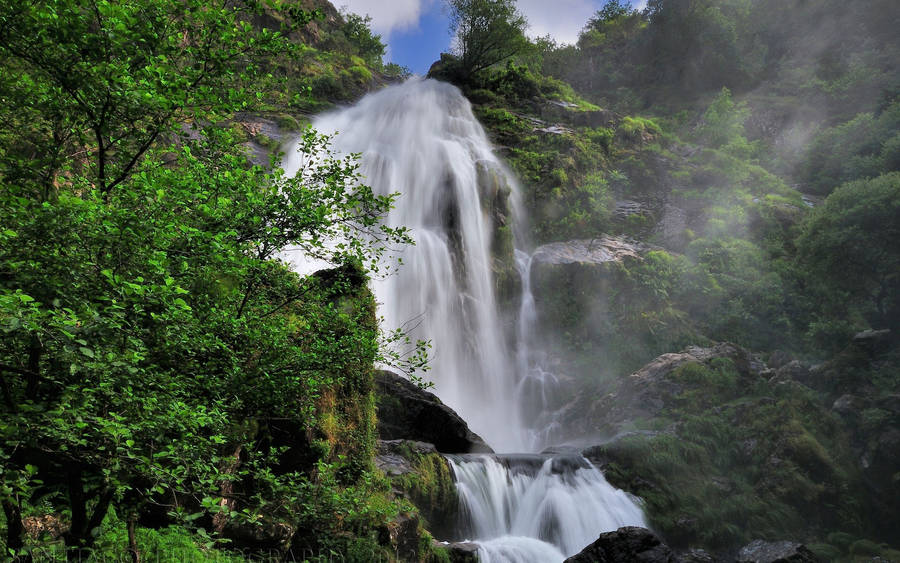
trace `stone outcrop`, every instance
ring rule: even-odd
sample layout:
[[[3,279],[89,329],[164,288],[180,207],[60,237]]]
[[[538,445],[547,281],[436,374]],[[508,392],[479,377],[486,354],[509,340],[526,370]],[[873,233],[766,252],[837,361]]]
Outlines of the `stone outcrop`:
[[[552,266],[596,266],[612,262],[622,262],[629,259],[639,259],[643,253],[650,249],[649,245],[627,239],[623,237],[613,237],[604,235],[597,238],[566,241],[547,244],[536,249],[533,255],[533,267]]]
[[[629,263],[642,260],[642,256],[653,247],[622,237],[613,237],[604,235],[596,238],[550,243],[537,248],[533,254],[530,275],[532,287],[541,323],[561,332],[593,334],[590,327],[602,324],[607,316],[610,304],[609,299],[615,288],[620,286],[622,269]]]
[[[693,362],[707,365],[717,358],[726,358],[732,360],[743,378],[759,378],[766,370],[765,365],[759,362],[746,350],[729,343],[721,343],[710,347],[691,346],[680,352],[661,355],[622,381],[618,388],[597,399],[586,395],[581,395],[564,408],[562,419],[567,426],[584,436],[616,436],[636,419],[653,417],[672,404],[675,399],[684,390],[685,384],[676,376],[679,366]]]
[[[595,542],[586,547],[579,553],[565,560],[565,563],[616,563],[625,561],[647,563],[677,563],[679,560],[671,549],[660,541],[658,537],[649,530],[638,527],[622,527],[615,531],[601,534]]]
[[[821,560],[802,544],[788,541],[770,542],[756,540],[741,549],[735,563],[815,563]]]
[[[378,435],[383,440],[411,440],[430,443],[441,453],[492,453],[491,448],[477,435],[471,431],[465,421],[449,407],[443,404],[437,396],[420,388],[398,375],[388,371],[379,371],[375,374],[378,415]]]
[[[417,507],[425,525],[434,537],[441,539],[450,539],[455,533],[459,504],[452,470],[447,460],[429,443],[402,440],[378,441],[375,459],[376,466],[385,473],[391,482],[393,495],[409,500]]]

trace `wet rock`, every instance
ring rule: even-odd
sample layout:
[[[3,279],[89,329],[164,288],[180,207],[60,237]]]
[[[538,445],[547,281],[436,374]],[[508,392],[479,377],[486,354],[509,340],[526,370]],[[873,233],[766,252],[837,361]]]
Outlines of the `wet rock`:
[[[420,388],[398,375],[388,371],[377,371],[375,377],[378,414],[378,437],[383,440],[411,440],[430,443],[441,453],[492,453],[491,448],[477,435],[471,431],[465,421],[449,407],[443,404],[437,396]]]
[[[547,134],[558,135],[569,135],[575,133],[570,129],[561,125],[552,125],[547,127],[533,129],[533,132],[538,132]]]
[[[421,538],[419,530],[419,519],[414,516],[400,515],[388,524],[388,531],[391,545],[394,549],[399,561],[417,561],[419,558],[419,543]]]
[[[678,559],[671,549],[660,541],[658,537],[649,530],[638,527],[623,527],[615,531],[601,534],[595,542],[585,548],[579,553],[565,560],[565,563],[612,563],[617,562],[676,563]]]
[[[718,560],[712,555],[703,549],[692,549],[678,553],[678,560],[682,563],[717,563]]]
[[[453,543],[437,542],[436,545],[444,548],[448,551],[450,563],[478,563],[478,545],[470,542],[459,542]]]
[[[768,542],[761,540],[755,540],[740,550],[736,563],[814,563],[821,560],[802,544],[788,541]]]
[[[627,239],[623,237],[612,237],[604,235],[598,238],[567,241],[547,244],[540,247],[533,253],[533,267],[539,267],[543,265],[559,266],[570,265],[586,266],[599,265],[611,262],[620,262],[630,259],[640,259],[643,253],[652,248],[648,245]]]
[[[388,477],[398,477],[414,472],[410,458],[410,454],[426,455],[432,453],[437,453],[435,446],[429,443],[407,440],[378,440],[376,448],[375,464],[377,468],[384,472]]]

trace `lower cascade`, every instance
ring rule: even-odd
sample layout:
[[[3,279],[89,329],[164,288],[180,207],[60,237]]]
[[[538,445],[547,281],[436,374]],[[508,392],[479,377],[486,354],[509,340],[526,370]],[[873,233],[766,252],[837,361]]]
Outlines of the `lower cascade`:
[[[559,434],[545,401],[550,387],[556,385],[557,377],[541,368],[537,345],[536,314],[529,281],[530,255],[519,247],[509,257],[520,278],[520,303],[501,310],[492,268],[498,259],[492,247],[502,226],[508,233],[520,213],[517,183],[495,154],[467,99],[454,86],[431,80],[413,79],[365,97],[357,105],[318,117],[312,125],[323,133],[334,134],[333,147],[342,154],[361,153],[360,172],[377,194],[401,193],[385,222],[410,228],[417,245],[403,250],[400,272],[372,284],[387,329],[403,327],[411,338],[431,340],[434,352],[429,362],[437,396],[461,415],[496,452],[539,451],[547,446],[547,436]],[[645,525],[642,511],[632,498],[608,484],[601,472],[581,456],[550,456],[531,454],[449,456],[456,478],[462,518],[457,536],[477,542],[482,562],[554,562],[576,553],[603,533],[627,525]],[[296,173],[298,166],[290,151],[284,165],[287,174]]]
[[[502,455],[449,456],[456,477],[461,506],[461,532],[478,541],[480,561],[503,562],[562,561],[565,557],[573,555],[595,540],[600,532],[613,530],[623,526],[646,526],[642,511],[628,494],[611,486],[600,471],[582,456]]]

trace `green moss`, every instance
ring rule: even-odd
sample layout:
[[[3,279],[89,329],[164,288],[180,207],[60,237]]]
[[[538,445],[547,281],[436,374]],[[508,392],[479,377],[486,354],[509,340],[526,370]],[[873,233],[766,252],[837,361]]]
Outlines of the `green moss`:
[[[277,125],[282,131],[291,132],[296,132],[302,129],[300,122],[293,116],[289,114],[283,113],[278,115],[277,115],[275,120]]]
[[[456,488],[448,462],[438,453],[418,454],[410,452],[406,457],[412,461],[414,472],[394,478],[394,482],[419,509],[421,514],[425,517],[427,527],[430,523],[439,524],[431,520],[441,519],[442,523],[455,521],[455,515],[457,511],[458,500]]]
[[[774,540],[807,535],[813,529],[861,531],[869,513],[860,502],[862,486],[846,436],[837,422],[807,390],[794,386],[770,386],[741,378],[733,362],[724,359],[708,363],[689,362],[680,366],[668,376],[684,388],[673,405],[662,412],[657,423],[644,421],[641,426],[668,428],[668,434],[631,436],[606,446],[606,455],[614,461],[605,470],[610,481],[641,496],[652,524],[675,546],[699,545],[712,549],[735,548],[755,538]],[[854,539],[845,533],[828,535],[828,544],[845,551]]]

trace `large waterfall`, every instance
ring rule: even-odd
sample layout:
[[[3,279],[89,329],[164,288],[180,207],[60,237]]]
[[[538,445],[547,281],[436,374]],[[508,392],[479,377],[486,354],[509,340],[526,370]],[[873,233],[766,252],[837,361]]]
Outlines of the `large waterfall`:
[[[530,345],[534,338],[534,306],[528,281],[530,257],[516,250],[516,260],[522,280],[522,300],[515,314],[505,316],[499,311],[492,275],[492,242],[494,226],[484,179],[491,176],[507,186],[514,201],[517,196],[516,182],[493,152],[487,136],[473,114],[469,103],[454,86],[430,80],[414,79],[363,98],[356,106],[320,116],[312,125],[322,133],[337,133],[333,145],[341,154],[361,153],[361,172],[377,194],[401,193],[386,221],[392,226],[408,226],[417,244],[403,250],[401,272],[373,283],[386,328],[404,327],[412,338],[432,341],[431,373],[437,395],[457,412],[498,452],[524,452],[543,447],[539,438],[545,387],[553,378],[536,367]],[[466,536],[479,542],[482,561],[560,561],[594,540],[599,533],[625,525],[644,525],[641,511],[628,496],[610,486],[599,471],[582,458],[492,456],[467,456],[450,459],[457,477]],[[292,173],[290,160],[285,161],[285,170]]]

